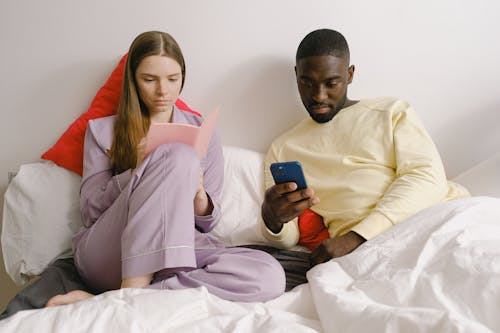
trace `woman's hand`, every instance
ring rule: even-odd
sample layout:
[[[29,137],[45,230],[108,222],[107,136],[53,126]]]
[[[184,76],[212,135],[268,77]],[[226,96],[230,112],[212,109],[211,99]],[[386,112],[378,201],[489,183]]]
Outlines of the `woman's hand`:
[[[213,209],[213,205],[203,186],[203,170],[200,170],[200,179],[197,191],[194,200],[194,211],[195,215],[200,216],[205,216],[211,214]]]

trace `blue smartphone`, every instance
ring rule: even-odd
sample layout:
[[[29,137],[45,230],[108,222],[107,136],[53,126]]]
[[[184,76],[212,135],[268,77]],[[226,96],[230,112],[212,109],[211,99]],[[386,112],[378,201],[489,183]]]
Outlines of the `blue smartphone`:
[[[307,188],[306,182],[300,162],[296,161],[291,161],[289,162],[282,162],[272,163],[270,166],[270,170],[274,180],[276,184],[279,184],[289,182],[295,182],[297,185],[297,189],[299,190]]]

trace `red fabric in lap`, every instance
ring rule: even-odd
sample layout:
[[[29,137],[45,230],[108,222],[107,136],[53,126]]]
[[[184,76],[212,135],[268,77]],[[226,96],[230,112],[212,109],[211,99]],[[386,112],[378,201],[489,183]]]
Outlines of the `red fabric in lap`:
[[[116,114],[121,94],[123,75],[127,54],[125,54],[104,85],[100,88],[87,111],[79,116],[67,129],[54,145],[40,157],[43,159],[52,161],[58,165],[76,173],[82,176],[83,166],[83,149],[85,132],[89,120]],[[182,100],[178,99],[175,104],[181,110],[201,116],[199,113],[189,108]]]
[[[323,218],[319,215],[307,208],[298,218],[299,234],[300,232],[299,240],[299,244],[307,248],[312,251],[318,246],[320,245],[322,241],[330,237],[328,231],[323,222]]]

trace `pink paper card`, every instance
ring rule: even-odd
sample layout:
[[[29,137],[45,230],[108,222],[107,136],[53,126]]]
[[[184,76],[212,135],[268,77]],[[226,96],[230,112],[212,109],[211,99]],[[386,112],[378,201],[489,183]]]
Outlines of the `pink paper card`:
[[[181,123],[165,123],[151,124],[146,139],[146,156],[148,155],[161,144],[174,142],[183,143],[192,146],[196,151],[200,158],[204,157],[208,148],[209,143],[215,127],[217,118],[219,112],[219,108],[215,108],[204,120],[203,123],[199,126]]]

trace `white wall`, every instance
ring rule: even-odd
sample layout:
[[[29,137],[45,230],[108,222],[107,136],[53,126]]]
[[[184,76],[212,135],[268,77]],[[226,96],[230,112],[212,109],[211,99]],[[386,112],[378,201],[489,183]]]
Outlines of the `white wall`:
[[[56,0],[48,1],[2,0],[0,4],[0,153],[0,194],[5,192],[8,171],[17,170],[20,164],[36,161],[42,153],[52,145],[74,119],[87,108],[91,100],[136,35],[146,30],[157,29],[170,32],[180,43],[187,61],[187,81],[182,97],[194,108],[205,114],[218,104],[222,106],[219,125],[224,143],[264,151],[272,138],[305,115],[296,91],[293,71],[295,48],[306,33],[320,27],[334,28],[344,33],[350,43],[353,62],[356,66],[356,77],[350,88],[350,97],[355,99],[388,95],[400,97],[412,103],[437,144],[450,177],[454,176],[500,149],[500,47],[498,42],[500,3],[496,1],[476,0],[405,1],[393,0],[371,1],[296,0],[252,1],[222,0],[201,1],[187,0],[151,0],[147,1],[117,0]]]

